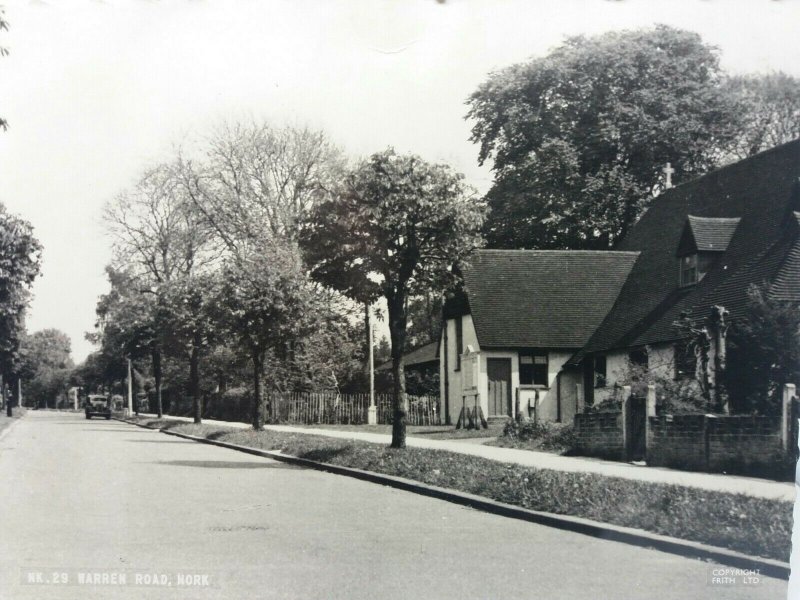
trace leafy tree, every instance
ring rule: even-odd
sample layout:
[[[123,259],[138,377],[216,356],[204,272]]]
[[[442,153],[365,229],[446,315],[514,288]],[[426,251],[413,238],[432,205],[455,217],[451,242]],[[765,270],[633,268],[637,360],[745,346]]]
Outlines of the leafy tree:
[[[30,287],[40,271],[41,253],[41,245],[33,234],[33,228],[29,223],[14,215],[9,214],[4,207],[0,204],[0,374],[6,383],[14,381],[21,366],[20,343],[24,332],[24,312],[30,301]],[[6,410],[11,411],[10,402]]]
[[[253,402],[252,423],[255,430],[263,429],[265,410],[262,380],[268,357],[307,335],[315,328],[310,320],[315,314],[313,307],[313,289],[306,276],[298,251],[285,241],[263,240],[258,246],[252,245],[250,253],[229,258],[223,266],[215,305],[218,311],[216,318],[235,342],[250,358],[253,376]]]
[[[594,37],[573,36],[546,56],[493,73],[468,99],[468,118],[475,120],[471,140],[480,144],[479,161],[493,160],[494,183],[487,196],[491,212],[486,228],[490,247],[565,248],[609,248],[626,233],[664,183],[662,169],[668,161],[675,167],[677,180],[690,178],[715,166],[732,136],[737,104],[720,87],[721,74],[715,49],[703,43],[697,34],[661,25],[653,29],[613,32]]]
[[[408,298],[432,290],[444,290],[453,280],[452,266],[483,243],[479,231],[484,219],[485,206],[463,182],[463,177],[444,165],[431,164],[414,155],[398,155],[392,148],[371,156],[348,175],[342,193],[318,206],[311,218],[302,240],[314,277],[357,301],[373,301],[382,296],[387,300],[394,382],[392,447],[404,448],[407,405],[403,360],[406,342],[407,314],[406,305]]]
[[[408,303],[408,322],[407,342],[410,348],[418,348],[429,343],[438,341],[441,329],[442,317],[442,297],[432,290],[417,297],[411,298]]]
[[[789,303],[771,298],[763,286],[751,286],[748,290],[749,303],[745,316],[733,322],[728,332],[728,356],[726,372],[726,385],[735,412],[770,414],[779,414],[783,384],[800,382],[800,307],[795,303]]]
[[[3,6],[0,6],[0,31],[8,31],[8,22],[4,19],[5,14],[5,10]],[[0,126],[3,130],[7,130],[7,122],[4,118],[0,118]],[[8,50],[4,47],[0,45],[0,56],[5,56],[8,54]]]
[[[21,358],[17,373],[26,381],[27,396],[31,398],[38,404],[48,405],[50,400],[54,401],[67,390],[73,365],[71,354],[71,342],[68,335],[56,329],[45,329],[23,337],[20,350]]]
[[[736,134],[729,147],[729,161],[743,159],[765,150],[796,139],[800,137],[800,79],[781,72],[776,73],[741,75],[729,77],[724,84],[724,89],[737,104],[737,112],[738,116]]]
[[[188,357],[192,384],[199,382],[199,360],[205,337],[203,332],[187,333],[187,325],[199,326],[203,322],[200,314],[188,315],[187,309],[196,308],[201,288],[194,286],[194,278],[213,269],[218,260],[219,254],[213,232],[199,216],[180,182],[176,164],[160,164],[146,171],[131,190],[124,191],[105,207],[104,220],[114,238],[112,271],[125,274],[127,281],[118,282],[126,289],[113,298],[117,308],[112,317],[127,338],[121,346],[134,357],[144,350],[151,355],[158,415],[162,414],[162,391],[163,355],[167,333],[189,335],[191,349],[182,356]],[[199,394],[194,393],[194,403],[200,403]],[[201,412],[199,405],[194,412],[198,419]]]

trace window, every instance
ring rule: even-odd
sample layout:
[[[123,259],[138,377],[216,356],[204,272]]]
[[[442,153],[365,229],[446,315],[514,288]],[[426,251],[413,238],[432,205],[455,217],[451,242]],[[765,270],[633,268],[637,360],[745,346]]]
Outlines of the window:
[[[460,316],[455,318],[456,340],[456,363],[455,370],[459,371],[461,367],[461,356],[463,352],[463,325],[462,321],[463,317]]]
[[[520,353],[519,358],[519,369],[520,385],[532,385],[548,387],[548,357],[546,353]]]
[[[698,280],[697,259],[697,254],[691,254],[680,258],[680,283],[681,287],[695,284]]]
[[[676,343],[674,349],[675,379],[687,379],[695,377],[697,365],[697,359],[692,345],[685,343]]]
[[[644,348],[639,348],[629,351],[629,360],[632,365],[647,368],[649,363],[648,354],[646,347]]]
[[[601,388],[606,386],[607,376],[607,361],[605,356],[596,356],[594,359],[594,387]]]

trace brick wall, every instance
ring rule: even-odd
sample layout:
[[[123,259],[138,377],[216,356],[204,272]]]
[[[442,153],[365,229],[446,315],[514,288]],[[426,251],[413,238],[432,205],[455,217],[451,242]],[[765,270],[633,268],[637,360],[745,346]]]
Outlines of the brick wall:
[[[781,417],[744,416],[667,415],[648,417],[646,462],[650,466],[661,466],[689,470],[736,473],[784,478],[786,467],[781,460]],[[576,454],[616,460],[625,460],[622,420],[622,414],[618,412],[579,414],[575,416]]]
[[[649,417],[649,433],[647,442],[647,463],[651,466],[665,466],[695,470],[705,470],[706,464],[705,424],[706,419],[705,415],[677,415],[673,416]]]
[[[779,466],[776,461],[781,451],[781,422],[779,417],[746,416],[675,415],[650,417],[647,450],[647,465],[717,472],[727,472],[757,474],[772,474]]]
[[[621,412],[609,412],[605,413],[586,413],[575,415],[576,450],[579,454],[604,458],[619,459],[623,456],[624,443],[623,439],[622,416]]]

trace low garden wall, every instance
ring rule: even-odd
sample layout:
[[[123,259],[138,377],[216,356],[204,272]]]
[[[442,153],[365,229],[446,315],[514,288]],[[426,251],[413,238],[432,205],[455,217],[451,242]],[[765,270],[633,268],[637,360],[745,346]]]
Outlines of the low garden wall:
[[[622,457],[624,448],[622,417],[622,412],[600,412],[598,413],[584,413],[575,415],[576,452],[583,455],[614,459],[618,460]]]
[[[782,421],[780,417],[758,416],[681,415],[647,416],[646,445],[646,461],[649,466],[659,466],[690,470],[758,475],[783,478],[791,466],[782,445]],[[576,454],[616,460],[629,460],[626,450],[628,446],[622,412],[578,414],[575,418]]]

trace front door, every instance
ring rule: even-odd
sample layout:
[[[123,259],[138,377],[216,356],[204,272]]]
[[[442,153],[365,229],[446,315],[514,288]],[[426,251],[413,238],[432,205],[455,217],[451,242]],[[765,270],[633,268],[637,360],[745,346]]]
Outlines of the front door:
[[[512,412],[511,399],[511,359],[487,358],[487,365],[488,387],[488,410],[489,416],[511,416]]]

